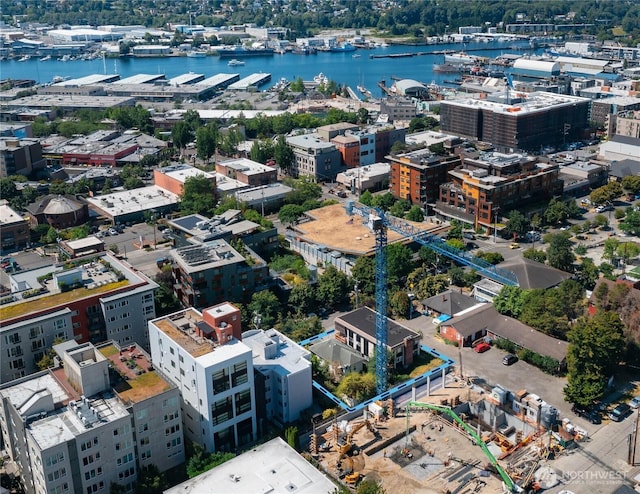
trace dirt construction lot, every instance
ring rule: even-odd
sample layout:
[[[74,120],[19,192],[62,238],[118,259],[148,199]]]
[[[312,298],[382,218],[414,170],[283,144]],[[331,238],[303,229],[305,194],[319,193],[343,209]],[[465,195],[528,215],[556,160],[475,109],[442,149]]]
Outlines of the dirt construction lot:
[[[422,493],[465,492],[494,493],[503,491],[501,479],[494,473],[489,474],[485,469],[489,463],[481,448],[473,443],[465,432],[427,409],[414,409],[407,414],[404,408],[396,411],[396,416],[382,421],[372,422],[373,428],[361,427],[351,438],[352,449],[348,454],[342,456],[335,446],[335,434],[330,431],[319,437],[320,454],[318,458],[323,468],[332,475],[344,481],[353,473],[360,473],[360,478],[379,480],[388,493]],[[467,388],[450,387],[432,394],[428,402],[440,405],[445,399],[449,405],[452,399],[473,399]],[[346,434],[364,421],[360,418],[352,421],[343,431],[339,444],[344,444]]]

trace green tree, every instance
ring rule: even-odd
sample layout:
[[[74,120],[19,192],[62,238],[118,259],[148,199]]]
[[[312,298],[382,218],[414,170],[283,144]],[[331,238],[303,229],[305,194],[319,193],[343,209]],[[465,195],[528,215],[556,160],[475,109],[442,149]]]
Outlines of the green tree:
[[[533,260],[541,263],[545,263],[547,258],[545,251],[532,248],[530,248],[523,251],[523,257],[527,259]]]
[[[411,302],[407,293],[405,290],[397,290],[391,294],[389,298],[389,308],[394,317],[407,318],[409,315],[410,306]]]
[[[592,290],[598,280],[600,271],[592,259],[585,257],[582,261],[578,266],[576,270],[576,280],[587,290]]]
[[[270,329],[276,324],[279,315],[282,311],[282,306],[276,295],[269,290],[264,290],[259,292],[255,292],[252,296],[251,300],[247,307],[250,312],[253,316],[259,315],[260,319],[260,329]]]
[[[621,183],[623,189],[631,194],[635,195],[640,193],[640,176],[634,175],[628,175],[623,177]]]
[[[170,486],[164,475],[154,464],[141,467],[138,473],[138,478],[136,482],[136,494],[161,494]]]
[[[545,237],[545,241],[549,244],[546,252],[549,265],[557,269],[563,270],[568,272],[572,272],[572,267],[575,257],[572,251],[572,245],[570,239],[570,234],[564,231],[556,234],[550,234]]]
[[[494,308],[500,313],[518,319],[521,315],[525,299],[524,292],[520,287],[514,286],[504,286],[493,300]]]
[[[498,252],[489,252],[479,251],[476,253],[476,257],[484,260],[489,263],[495,265],[500,263],[504,261],[504,256]]]
[[[192,443],[193,452],[189,456],[187,463],[187,475],[192,478],[221,464],[235,457],[234,453],[217,452],[210,454],[205,452],[204,447],[197,443]]]
[[[359,292],[365,295],[373,295],[375,292],[375,258],[368,256],[361,256],[357,258],[351,271],[351,275],[355,283],[357,284]]]
[[[600,311],[590,318],[581,318],[569,333],[569,345],[567,355],[568,382],[564,389],[565,398],[571,402],[583,406],[589,406],[595,401],[602,397],[606,388],[606,379],[615,373],[618,368],[625,349],[624,325],[618,314],[608,311]]]
[[[544,218],[547,224],[554,225],[565,222],[569,216],[569,211],[567,205],[562,201],[556,198],[552,198],[549,203],[547,208],[544,212]]]
[[[405,214],[410,208],[410,204],[405,200],[397,200],[390,209],[389,212],[391,215],[400,218],[404,218]]]
[[[359,403],[376,395],[376,388],[375,375],[370,373],[361,374],[357,372],[352,372],[342,378],[337,388],[336,393],[339,396],[346,396],[354,400]]]
[[[288,304],[290,309],[294,312],[298,312],[305,314],[311,312],[317,303],[316,298],[315,289],[307,283],[297,283],[292,288],[289,294]]]
[[[389,286],[395,286],[399,285],[400,281],[408,275],[412,268],[412,251],[406,245],[399,243],[389,244],[386,248],[387,260],[387,281]]]
[[[606,216],[601,214],[597,214],[593,219],[593,226],[597,228],[607,227],[609,223],[609,222]]]
[[[640,212],[632,210],[625,215],[624,221],[620,222],[619,225],[620,229],[628,233],[635,235],[640,235]]]
[[[609,183],[594,190],[590,194],[590,199],[593,204],[605,204],[610,202],[620,196],[623,192],[621,184],[617,182],[609,182]]]
[[[327,309],[334,309],[340,306],[347,299],[352,287],[347,276],[332,265],[329,265],[323,274],[318,277],[317,297]]]
[[[406,214],[405,216],[408,221],[419,222],[423,222],[424,220],[424,213],[423,209],[419,206],[414,204]]]
[[[305,210],[302,206],[295,204],[286,204],[281,207],[278,213],[278,218],[282,224],[288,224],[292,225],[296,223],[300,217],[304,214]]]
[[[219,133],[217,126],[213,122],[203,126],[198,127],[196,131],[196,145],[197,153],[199,158],[208,161],[215,153],[218,145]]]
[[[288,171],[292,168],[295,157],[292,149],[286,142],[283,136],[279,136],[277,140],[274,148],[274,152],[273,156],[278,166],[283,170]]]
[[[183,121],[179,121],[174,124],[171,133],[172,139],[175,147],[180,150],[186,147],[186,146],[192,139],[192,135],[188,125]]]
[[[530,224],[529,222],[521,212],[517,210],[512,210],[509,214],[505,229],[507,233],[515,238],[524,236],[527,231],[529,230]]]
[[[290,447],[297,450],[298,448],[298,428],[295,426],[290,426],[285,429],[284,433],[285,439]]]
[[[359,200],[362,204],[367,206],[372,207],[373,200],[373,196],[371,192],[369,190],[365,190],[360,196]]]
[[[208,178],[203,175],[196,175],[187,178],[184,183],[183,192],[181,196],[180,207],[181,211],[185,214],[210,214],[216,206],[215,186]]]

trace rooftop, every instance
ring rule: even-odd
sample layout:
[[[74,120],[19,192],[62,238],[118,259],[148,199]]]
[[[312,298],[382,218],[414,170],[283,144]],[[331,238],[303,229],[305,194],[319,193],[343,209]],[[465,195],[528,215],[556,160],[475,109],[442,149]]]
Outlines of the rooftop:
[[[48,266],[16,273],[10,276],[12,293],[15,301],[4,305],[0,307],[0,325],[10,324],[12,319],[44,310],[60,307],[84,298],[107,294],[121,288],[149,282],[149,281],[109,254],[104,253],[98,256],[82,258],[72,267],[62,264]],[[63,291],[64,285],[78,287]]]
[[[376,312],[368,307],[362,307],[353,311],[338,317],[336,320],[357,329],[361,332],[367,334],[374,342],[376,338]],[[403,343],[406,338],[414,338],[419,336],[419,334],[408,328],[399,324],[391,319],[387,318],[388,325],[387,338],[387,345],[391,348]]]
[[[156,185],[130,190],[122,191],[96,197],[90,197],[86,199],[90,204],[111,216],[115,216],[129,214],[156,208],[163,208],[177,203],[180,200],[178,196],[157,186]]]
[[[189,493],[194,494],[207,494],[213,492],[214,488],[226,494],[266,493],[273,494],[328,494],[335,491],[336,487],[332,482],[280,438],[275,438],[202,474],[169,489],[164,493],[169,494]]]
[[[248,347],[234,338],[221,344],[207,337],[201,336],[201,327],[206,324],[201,313],[193,308],[185,310],[151,321],[154,326],[187,352],[195,359],[201,360],[204,366],[213,360],[225,360],[250,351]]]
[[[167,176],[181,183],[183,183],[189,178],[196,176],[203,176],[210,179],[213,179],[215,175],[192,166],[183,164],[177,164],[164,167],[157,170],[158,172]]]
[[[0,200],[0,226],[7,226],[13,224],[22,224],[26,223],[26,220],[9,206],[6,200]]]
[[[246,259],[234,249],[224,240],[219,239],[207,243],[182,247],[171,251],[172,256],[185,271],[190,272],[202,271],[229,264],[242,262]]]
[[[112,366],[123,378],[114,388],[117,393],[125,404],[138,403],[168,390],[171,386],[154,370],[149,356],[135,344],[122,349],[111,342],[102,346],[97,347],[101,354],[110,361]]]
[[[290,372],[294,372],[298,370],[306,368],[310,365],[310,352],[273,328],[266,331],[260,330],[250,330],[242,334],[242,341],[252,349],[254,366],[258,367],[262,365],[272,365],[277,364]],[[272,345],[275,347],[273,353],[269,353],[266,349]]]
[[[484,99],[467,98],[456,100],[448,100],[443,102],[443,104],[454,106],[459,106],[468,108],[472,107],[491,110],[497,113],[502,113],[515,116],[547,111],[552,108],[560,106],[571,106],[580,103],[588,103],[589,99],[574,96],[564,95],[539,91],[531,93],[526,93],[526,98],[519,103],[513,105],[500,102],[495,102]]]

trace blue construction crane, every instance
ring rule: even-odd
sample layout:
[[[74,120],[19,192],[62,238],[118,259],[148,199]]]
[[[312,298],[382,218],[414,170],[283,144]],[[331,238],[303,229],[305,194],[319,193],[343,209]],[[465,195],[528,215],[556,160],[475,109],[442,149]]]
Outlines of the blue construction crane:
[[[386,252],[388,228],[406,238],[426,246],[438,253],[447,256],[460,264],[472,267],[481,275],[492,279],[504,285],[518,286],[517,278],[513,272],[499,268],[482,259],[449,245],[440,237],[418,229],[404,220],[386,214],[380,209],[366,206],[349,199],[345,206],[346,211],[349,216],[357,215],[364,218],[368,226],[375,235],[376,244],[375,259],[376,266],[375,281],[376,321],[376,383],[377,393],[381,394],[387,391],[388,381],[388,373],[386,349],[387,345],[387,257]]]

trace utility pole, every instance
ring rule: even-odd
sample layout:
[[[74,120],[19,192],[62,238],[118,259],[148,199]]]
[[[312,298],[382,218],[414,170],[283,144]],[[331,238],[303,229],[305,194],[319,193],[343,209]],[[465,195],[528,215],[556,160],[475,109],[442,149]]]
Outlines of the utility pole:
[[[497,206],[493,208],[494,212],[494,244],[498,243],[497,242],[497,227],[498,213],[501,207]]]
[[[636,414],[636,418],[634,422],[634,431],[632,441],[633,441],[631,450],[632,449],[630,465],[633,466],[635,465],[636,445],[637,441],[638,431],[640,420],[640,407],[639,407]]]

